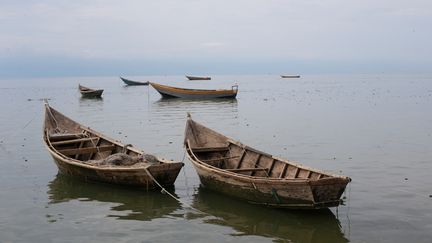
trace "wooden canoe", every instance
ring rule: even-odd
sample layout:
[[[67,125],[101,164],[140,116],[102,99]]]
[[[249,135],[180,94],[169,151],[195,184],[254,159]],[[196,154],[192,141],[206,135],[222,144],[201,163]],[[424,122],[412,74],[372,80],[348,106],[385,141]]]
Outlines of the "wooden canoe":
[[[173,185],[179,172],[184,164],[180,162],[174,162],[159,158],[149,155],[129,144],[126,145],[78,123],[69,118],[52,108],[46,102],[45,109],[44,132],[43,137],[46,146],[61,173],[79,177],[85,180],[92,180],[124,185],[140,186],[149,189],[157,189],[158,187],[154,182],[153,178],[162,185],[168,187]],[[116,158],[115,163],[108,163],[113,156]]]
[[[283,78],[300,78],[300,75],[280,75],[282,79]]]
[[[188,80],[211,80],[211,77],[205,76],[191,76],[185,75]]]
[[[145,85],[149,85],[149,81],[147,81],[143,82],[130,80],[122,77],[119,78],[127,85],[132,86]]]
[[[82,96],[82,97],[91,98],[100,98],[104,90],[102,89],[93,89],[80,85],[79,86],[79,90]]]
[[[150,85],[154,88],[165,98],[176,98],[197,99],[201,99],[224,98],[235,98],[238,92],[238,87],[239,86],[235,85],[230,89],[207,90],[203,89],[191,89],[181,88],[163,85],[151,82],[150,81]]]
[[[273,207],[314,209],[338,206],[341,202],[340,198],[347,184],[352,180],[348,177],[332,174],[306,167],[296,163],[270,155],[233,140],[194,121],[189,115],[185,131],[185,148],[189,159],[195,168],[203,186],[207,188],[246,200],[251,203],[265,205]]]

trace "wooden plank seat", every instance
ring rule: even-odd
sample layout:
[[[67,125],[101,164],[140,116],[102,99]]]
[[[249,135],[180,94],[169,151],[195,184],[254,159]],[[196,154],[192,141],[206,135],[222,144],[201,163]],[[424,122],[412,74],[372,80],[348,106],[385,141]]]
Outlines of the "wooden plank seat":
[[[93,147],[82,148],[68,149],[62,149],[56,150],[60,153],[66,155],[86,154],[87,154],[99,152],[111,151],[114,150],[115,146],[116,145],[103,145],[105,146]]]
[[[200,160],[203,162],[210,162],[223,160],[228,159],[238,158],[240,156],[232,156],[230,157],[226,157],[216,158],[210,159]]]
[[[86,136],[82,133],[55,133],[53,134],[49,134],[49,139],[51,142],[67,140],[74,139],[82,138]]]
[[[60,145],[71,144],[81,142],[85,142],[93,140],[97,140],[98,138],[96,137],[92,137],[94,138],[83,138],[67,140],[52,142],[51,144],[54,146]]]
[[[226,171],[237,172],[243,172],[258,171],[263,171],[268,172],[268,168],[240,168],[238,169],[226,169]]]
[[[222,146],[218,147],[195,147],[190,149],[195,153],[210,152],[222,152],[227,151],[230,149],[226,146]]]

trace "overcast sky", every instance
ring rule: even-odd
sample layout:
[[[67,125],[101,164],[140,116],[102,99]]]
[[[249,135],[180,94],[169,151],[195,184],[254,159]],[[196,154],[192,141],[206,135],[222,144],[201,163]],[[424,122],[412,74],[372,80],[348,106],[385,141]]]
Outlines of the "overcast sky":
[[[0,0],[0,76],[106,75],[126,73],[139,75],[152,74],[182,74],[190,72],[216,74],[247,73],[309,73],[330,72],[334,73],[395,72],[415,72],[432,73],[432,0],[213,0],[157,0],[153,1],[83,0],[57,0],[35,1]]]

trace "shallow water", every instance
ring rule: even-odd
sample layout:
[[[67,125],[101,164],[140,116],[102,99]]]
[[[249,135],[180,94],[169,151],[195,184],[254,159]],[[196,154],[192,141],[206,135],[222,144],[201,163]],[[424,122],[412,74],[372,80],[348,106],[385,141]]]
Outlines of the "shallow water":
[[[240,84],[237,100],[188,101],[179,99],[163,100],[155,90],[147,86],[125,87],[118,77],[90,77],[0,80],[0,164],[0,242],[130,242],[225,242],[229,241],[244,242],[432,242],[432,126],[432,76],[370,75],[306,75],[299,79],[282,79],[274,75],[257,76],[216,76],[210,81],[187,81],[181,76],[130,77],[186,87],[211,88],[228,88],[235,83]],[[198,177],[187,158],[172,192],[183,201],[206,214],[195,212],[164,194],[97,183],[83,182],[78,179],[57,175],[57,169],[42,142],[43,98],[48,98],[51,105],[66,115],[107,135],[142,148],[146,151],[168,159],[183,160],[184,154],[182,143],[186,112],[190,112],[195,120],[255,148],[317,168],[349,176],[353,179],[345,193],[345,205],[330,210],[310,211],[275,210],[248,204],[201,188]],[[78,83],[92,87],[105,89],[102,99],[82,99],[77,89]]]

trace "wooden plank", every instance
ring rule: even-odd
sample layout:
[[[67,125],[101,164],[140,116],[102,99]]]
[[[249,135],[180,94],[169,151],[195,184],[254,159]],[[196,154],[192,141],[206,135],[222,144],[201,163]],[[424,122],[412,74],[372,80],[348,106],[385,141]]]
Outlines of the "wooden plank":
[[[84,136],[84,134],[83,133],[69,134],[58,134],[54,133],[56,134],[50,134],[49,136],[49,140],[52,142],[71,139],[83,138]]]
[[[270,175],[274,167],[275,163],[275,161],[276,161],[273,157],[272,160],[268,174],[269,173]]]
[[[284,163],[284,166],[279,176],[279,178],[283,178],[285,175],[288,165],[289,164]]]
[[[263,154],[258,154],[258,155],[255,161],[254,166],[256,169],[258,167],[258,163],[262,155]],[[251,176],[253,176],[255,172],[256,171],[252,171]]]
[[[241,164],[244,157],[246,153],[246,150],[245,149],[243,150],[237,165],[237,167],[236,165],[237,169],[241,167]]]
[[[51,143],[53,146],[69,144],[81,142],[91,141],[92,140],[96,140],[97,138],[98,137],[94,137],[92,138],[84,138],[68,140],[53,142]]]
[[[210,162],[222,160],[236,158],[240,157],[238,156],[233,156],[231,157],[224,157],[212,159],[202,160],[200,161],[206,162]]]
[[[56,150],[60,153],[66,155],[86,154],[94,153],[98,152],[111,151],[115,148],[115,145],[105,145],[107,146],[94,147],[82,148],[70,149],[66,149]]]
[[[98,147],[100,144],[100,143],[102,140],[99,136],[97,140],[96,143],[94,143],[92,144],[96,146],[94,147]],[[89,160],[93,159],[93,158],[96,153],[90,153],[88,157]]]
[[[297,178],[298,175],[300,170],[297,166],[296,168],[296,172],[295,170],[294,177],[292,178]]]
[[[312,174],[310,170],[309,170],[306,175],[306,178],[310,178],[311,174]]]
[[[242,168],[240,169],[226,169],[226,171],[237,172],[243,172],[258,171],[266,171],[269,169],[265,168]]]
[[[228,147],[226,146],[222,146],[224,147],[199,147],[191,148],[191,149],[194,153],[207,152],[219,152],[228,151]]]

